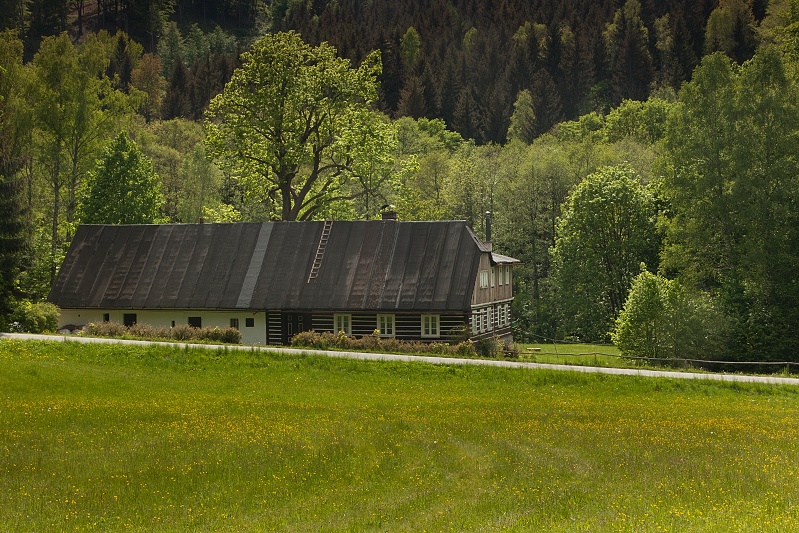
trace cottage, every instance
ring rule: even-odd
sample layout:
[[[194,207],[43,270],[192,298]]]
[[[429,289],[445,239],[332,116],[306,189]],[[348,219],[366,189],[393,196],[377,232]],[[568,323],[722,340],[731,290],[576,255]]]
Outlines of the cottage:
[[[277,222],[224,224],[80,225],[48,299],[62,309],[61,324],[81,324],[112,320],[128,325],[138,322],[161,326],[181,324],[240,328],[244,344],[288,344],[295,333],[306,330],[341,331],[353,336],[371,335],[377,328],[382,336],[425,341],[451,341],[468,336],[475,339],[496,335],[504,339],[511,336],[512,268],[519,261],[492,252],[490,243],[483,243],[463,221],[404,222],[388,219],[372,221]]]

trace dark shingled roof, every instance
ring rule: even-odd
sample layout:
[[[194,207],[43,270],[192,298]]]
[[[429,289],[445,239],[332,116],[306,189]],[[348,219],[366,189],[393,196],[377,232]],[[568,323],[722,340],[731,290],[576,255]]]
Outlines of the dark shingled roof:
[[[463,221],[407,222],[383,221],[337,221],[331,224],[330,235],[316,277],[309,279],[325,222],[278,222],[221,224],[135,225],[80,225],[48,299],[62,308],[157,309],[361,310],[396,311],[411,310],[468,311],[480,256],[485,247]]]

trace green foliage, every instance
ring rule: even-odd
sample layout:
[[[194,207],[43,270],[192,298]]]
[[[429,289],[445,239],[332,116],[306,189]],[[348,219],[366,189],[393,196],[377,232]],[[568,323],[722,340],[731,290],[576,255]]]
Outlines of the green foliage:
[[[48,302],[43,302],[33,303],[28,300],[23,300],[17,304],[12,316],[12,328],[18,331],[37,334],[48,332],[55,332],[58,328],[60,313],[60,309],[56,306]]]
[[[411,25],[400,40],[400,50],[406,69],[411,70],[414,66],[421,46],[419,32]]]
[[[159,212],[163,202],[158,175],[154,173],[151,161],[142,153],[136,144],[123,131],[107,147],[92,177],[88,192],[83,202],[81,217],[82,222],[90,224],[141,224],[154,223],[159,220]]]
[[[226,167],[234,166],[244,185],[262,199],[268,211],[284,220],[312,219],[318,211],[333,202],[357,196],[360,192],[347,187],[352,175],[367,172],[361,165],[382,164],[392,153],[391,127],[370,108],[377,97],[377,76],[381,73],[380,52],[369,54],[358,69],[351,69],[349,61],[337,57],[335,49],[325,43],[317,47],[306,45],[297,33],[290,32],[264,36],[242,55],[242,67],[237,69],[224,91],[213,100],[206,114],[206,145],[210,154]]]
[[[706,295],[692,294],[676,280],[669,280],[643,270],[634,280],[626,302],[617,319],[611,338],[622,354],[638,357],[655,358],[719,360],[725,358],[729,328],[723,316]]]
[[[557,225],[555,246],[552,252],[553,274],[559,312],[562,322],[561,333],[577,335],[582,339],[592,341],[604,340],[626,299],[632,280],[639,271],[641,263],[656,263],[659,244],[655,226],[655,204],[651,191],[643,186],[635,172],[625,166],[602,169],[587,177],[571,192]]]
[[[158,327],[143,323],[137,323],[127,327],[117,322],[88,323],[83,330],[84,334],[93,336],[118,338],[123,337],[131,337],[156,340],[160,339],[180,341],[205,341],[217,343],[240,344],[242,336],[238,329],[230,327],[223,328],[213,327],[196,328],[184,324],[171,327]]]
[[[799,334],[793,324],[799,314],[799,266],[799,212],[795,209],[799,180],[799,164],[796,158],[795,141],[799,132],[799,93],[782,55],[775,48],[766,48],[740,67],[720,53],[706,57],[680,93],[680,101],[669,119],[660,171],[662,196],[668,201],[666,245],[663,255],[664,268],[692,289],[710,292],[733,322],[735,356],[750,359],[794,359],[799,348]]]
[[[525,144],[530,144],[535,137],[536,129],[536,120],[532,94],[527,90],[522,90],[517,96],[514,105],[514,110],[510,120],[510,124],[507,136],[509,141],[517,140]]]
[[[644,102],[632,100],[625,100],[617,107],[610,111],[605,119],[604,131],[609,143],[617,142],[626,137],[631,137],[644,144],[651,145],[659,141],[665,134],[667,118],[672,104],[662,99],[653,97]]]
[[[324,332],[320,333],[311,330],[296,334],[291,340],[292,346],[313,348],[323,350],[333,349],[348,350],[370,350],[387,353],[424,354],[432,354],[465,357],[477,355],[476,346],[472,341],[468,340],[454,344],[442,343],[427,343],[416,341],[405,341],[394,338],[381,338],[378,331],[371,335],[358,338],[350,337],[343,333]]]
[[[727,0],[719,5],[710,15],[707,22],[705,34],[705,53],[710,54],[720,51],[738,63],[742,63],[751,58],[755,51],[757,42],[756,28],[757,24],[752,13],[751,3],[744,0]]]
[[[25,266],[29,244],[26,234],[26,211],[23,202],[23,182],[20,175],[25,159],[24,141],[26,126],[23,113],[19,109],[22,103],[19,79],[22,73],[22,44],[11,31],[0,32],[0,328],[7,328],[15,298],[19,296],[18,278],[21,271]]]

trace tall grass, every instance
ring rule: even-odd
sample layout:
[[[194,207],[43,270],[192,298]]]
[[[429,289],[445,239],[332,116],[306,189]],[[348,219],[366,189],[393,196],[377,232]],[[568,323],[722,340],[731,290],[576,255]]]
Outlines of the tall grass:
[[[343,360],[316,356],[282,356],[260,352],[204,351],[169,347],[142,347],[1,341],[0,354],[0,531],[114,530],[153,531],[657,531],[795,531],[799,521],[799,390],[785,387],[680,381],[476,367]]]

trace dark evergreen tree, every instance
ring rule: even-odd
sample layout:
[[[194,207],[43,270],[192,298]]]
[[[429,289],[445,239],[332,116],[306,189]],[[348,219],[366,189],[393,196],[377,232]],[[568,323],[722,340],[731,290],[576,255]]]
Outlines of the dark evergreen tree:
[[[22,198],[23,183],[17,174],[23,163],[22,144],[19,139],[19,122],[15,114],[16,110],[12,99],[19,90],[10,74],[21,70],[22,43],[15,39],[6,39],[8,32],[0,42],[0,331],[6,330],[7,325],[6,321],[14,306],[18,276],[25,260],[26,244],[24,205]]]
[[[402,91],[400,97],[397,110],[397,116],[408,116],[417,119],[425,115],[426,105],[424,94],[424,89],[420,79],[414,76],[408,79],[405,86]]]
[[[534,77],[532,88],[534,113],[536,120],[536,136],[545,133],[551,129],[555,124],[563,119],[562,107],[556,86],[552,78],[546,70],[540,70]]]
[[[648,32],[640,16],[640,3],[636,0],[627,0],[622,8],[617,11],[612,24],[609,24],[605,34],[608,52],[614,102],[618,103],[625,99],[645,100],[648,96],[650,84],[653,77],[653,67],[652,60],[649,50],[649,39]]]
[[[178,58],[173,67],[170,77],[169,83],[162,107],[161,113],[162,119],[167,120],[175,118],[188,118],[192,117],[191,76],[182,59]]]
[[[463,138],[478,140],[481,136],[481,131],[482,121],[476,100],[475,100],[469,87],[464,86],[459,93],[453,113],[453,127]]]

